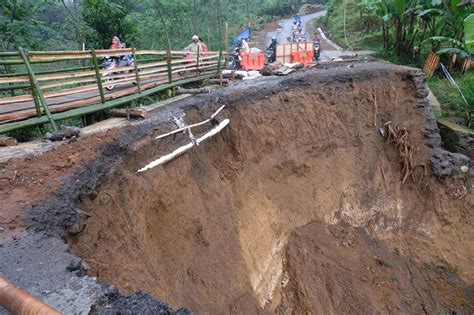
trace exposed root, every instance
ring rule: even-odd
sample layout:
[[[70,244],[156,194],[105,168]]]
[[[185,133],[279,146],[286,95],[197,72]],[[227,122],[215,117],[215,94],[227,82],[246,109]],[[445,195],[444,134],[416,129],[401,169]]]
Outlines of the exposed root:
[[[378,108],[377,99],[375,94],[372,94],[372,96],[374,103],[374,111],[373,126],[376,127],[377,127],[377,120]]]
[[[410,176],[411,176],[414,182],[415,181],[414,174],[414,170],[418,167],[423,167],[424,171],[420,179],[418,184],[421,185],[422,180],[427,173],[426,165],[422,164],[414,164],[413,159],[413,153],[415,149],[414,143],[409,131],[404,128],[399,128],[398,126],[394,128],[392,127],[391,122],[385,124],[387,131],[387,139],[386,146],[391,143],[395,143],[395,147],[398,151],[400,158],[400,162],[402,166],[402,183],[403,185]]]
[[[381,171],[382,177],[383,177],[385,186],[387,186],[387,182],[388,183],[384,168],[384,165],[382,160],[380,156],[379,157],[379,167]]]

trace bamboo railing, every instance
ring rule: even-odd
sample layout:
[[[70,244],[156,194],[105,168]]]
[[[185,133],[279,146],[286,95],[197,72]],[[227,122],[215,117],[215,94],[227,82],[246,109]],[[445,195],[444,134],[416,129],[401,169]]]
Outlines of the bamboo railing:
[[[191,53],[187,51],[162,50],[137,50],[133,48],[109,50],[67,51],[26,51],[21,48],[16,52],[0,52],[0,65],[8,69],[14,68],[15,73],[0,74],[0,134],[17,129],[46,123],[50,124],[53,130],[57,130],[57,121],[80,116],[122,105],[134,100],[187,83],[200,81],[219,75],[222,52]],[[127,55],[133,56],[134,64],[130,66],[104,70],[100,65],[102,58],[116,57],[120,58]],[[110,80],[113,80],[114,91],[107,91],[106,87],[110,86]],[[41,72],[40,67],[49,67]]]

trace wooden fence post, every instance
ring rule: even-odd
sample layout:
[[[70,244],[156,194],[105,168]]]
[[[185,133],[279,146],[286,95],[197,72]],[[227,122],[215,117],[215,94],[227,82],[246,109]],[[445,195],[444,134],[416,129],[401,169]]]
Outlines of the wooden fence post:
[[[91,50],[92,58],[92,62],[95,70],[96,78],[97,83],[100,95],[101,101],[101,102],[103,105],[106,101],[102,83],[102,79],[98,62],[96,54],[95,49],[93,49]]]
[[[217,70],[217,75],[220,75],[220,71],[222,56],[222,51],[220,48],[219,53],[218,61]]]
[[[50,112],[47,104],[43,96],[41,89],[31,66],[27,53],[20,46],[19,51],[20,55],[24,62],[27,69],[32,87],[35,92],[36,96],[41,104],[51,124],[54,131],[59,130]],[[36,109],[41,115],[41,111],[38,108],[37,102],[35,102]],[[34,98],[35,100],[35,95]]]
[[[134,69],[137,82],[137,88],[140,95],[141,93],[141,87],[139,75],[138,70],[138,61],[136,57],[135,50],[135,48],[132,48],[132,54],[134,62]]]
[[[168,80],[170,84],[173,82],[172,70],[171,59],[171,51],[168,47],[167,54],[167,64]]]
[[[197,49],[196,65],[196,76],[199,76],[199,71],[200,55],[200,47],[198,44]]]

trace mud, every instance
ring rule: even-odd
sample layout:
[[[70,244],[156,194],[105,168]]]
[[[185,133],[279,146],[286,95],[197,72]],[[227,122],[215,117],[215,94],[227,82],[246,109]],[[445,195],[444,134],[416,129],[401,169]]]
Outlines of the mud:
[[[472,179],[460,172],[460,166],[468,162],[465,156],[443,152],[435,120],[427,99],[422,74],[415,69],[368,63],[357,63],[349,69],[346,64],[306,71],[284,78],[264,78],[236,85],[228,89],[182,101],[153,116],[143,124],[119,131],[103,139],[92,155],[82,155],[74,150],[87,145],[87,138],[63,147],[82,156],[78,167],[64,169],[62,175],[45,173],[38,177],[45,181],[52,175],[60,184],[50,190],[42,185],[34,204],[24,203],[15,208],[6,199],[6,204],[15,209],[17,226],[7,230],[9,238],[20,226],[56,237],[65,237],[73,253],[83,260],[68,271],[79,279],[97,277],[102,289],[94,293],[90,307],[97,312],[153,310],[172,313],[182,307],[201,314],[316,313],[406,313],[473,312],[474,253],[471,245],[473,204]],[[157,142],[152,137],[173,129],[169,116],[184,111],[190,124],[206,117],[223,104],[228,105],[218,119],[229,118],[231,125],[216,137],[169,163],[138,176],[135,170],[188,141],[183,135]],[[426,174],[420,166],[405,184],[401,184],[402,169],[398,150],[381,135],[379,130],[389,121],[395,126],[409,130],[416,146],[413,152],[414,164],[426,166]],[[15,161],[16,169],[32,171],[32,161]],[[38,158],[55,162],[53,153],[48,152]],[[19,272],[11,269],[5,276],[12,278]],[[118,287],[121,294],[101,282]],[[170,305],[152,300],[147,294]],[[0,245],[0,254],[8,253]],[[196,135],[209,128],[205,125]]]

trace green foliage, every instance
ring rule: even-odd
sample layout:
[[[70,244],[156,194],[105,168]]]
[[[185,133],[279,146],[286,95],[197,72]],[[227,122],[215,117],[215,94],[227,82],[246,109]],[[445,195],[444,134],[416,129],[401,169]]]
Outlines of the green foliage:
[[[135,38],[137,30],[135,29],[135,25],[128,16],[129,12],[133,12],[136,2],[132,0],[84,0],[81,5],[82,17],[87,26],[82,30],[88,46],[94,48],[106,48],[110,46],[113,36],[118,36],[127,43],[133,42]]]
[[[439,39],[443,38],[444,43],[448,37],[454,42],[463,42],[464,33],[471,34],[474,27],[465,30],[463,23],[470,10],[464,8],[458,8],[457,4],[462,0],[346,0],[342,1],[330,0],[327,20],[330,24],[335,40],[344,43],[342,39],[349,38],[350,47],[377,50],[381,45],[387,54],[393,53],[399,57],[404,56],[418,60],[423,53],[424,44],[430,41],[432,50],[436,51],[442,48],[451,48],[464,49],[463,45],[457,45],[450,47],[443,46]],[[373,41],[362,40],[364,33],[381,38],[378,45],[372,47]],[[347,12],[344,21],[344,12],[345,8]]]
[[[474,14],[470,14],[464,21],[465,42],[468,51],[472,54],[474,54]]]
[[[398,281],[398,275],[394,272],[392,272],[391,277],[390,276],[391,281]]]
[[[472,71],[465,74],[457,73],[452,74],[454,79],[459,86],[469,105],[467,107],[458,91],[454,86],[450,84],[448,80],[440,75],[436,76],[429,80],[427,82],[430,88],[436,96],[442,106],[443,112],[447,115],[451,114],[452,115],[463,119],[466,126],[471,128],[473,127],[474,111],[474,74]]]

